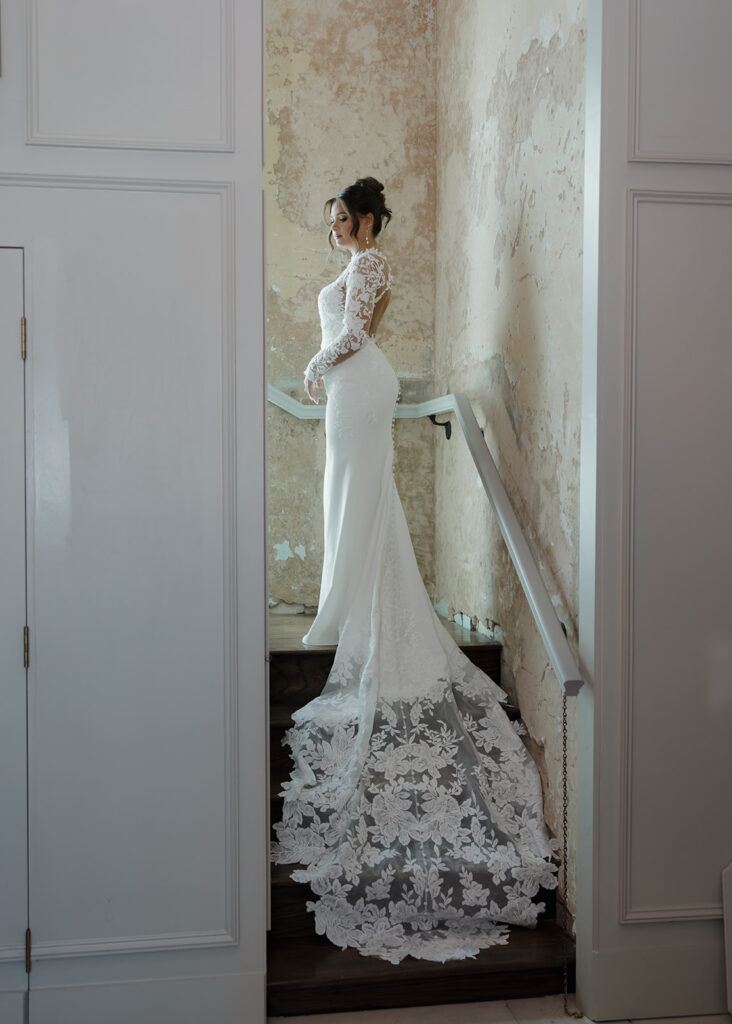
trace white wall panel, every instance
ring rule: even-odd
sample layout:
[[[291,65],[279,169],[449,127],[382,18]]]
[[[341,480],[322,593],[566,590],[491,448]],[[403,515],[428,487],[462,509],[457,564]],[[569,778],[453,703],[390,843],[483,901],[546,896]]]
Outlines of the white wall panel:
[[[99,183],[104,187],[21,190],[8,227],[28,236],[31,341],[28,357],[31,665],[30,676],[30,864],[34,956],[67,955],[235,942],[238,924],[236,880],[237,835],[233,452],[230,209],[228,188]]]
[[[728,541],[732,514],[732,473],[729,447],[732,436],[732,350],[732,294],[728,282],[732,260],[732,197],[644,192],[632,194],[630,288],[635,307],[630,336],[632,426],[627,467],[630,476],[627,545],[626,598],[628,649],[625,710],[627,741],[625,920],[666,920],[722,917],[720,874],[732,851],[732,818],[725,783],[732,778],[732,597],[732,546]]]
[[[28,142],[44,144],[194,150],[231,150],[233,146],[233,85],[233,0],[103,0],[28,0],[28,85],[29,107]]]
[[[264,1019],[262,982],[253,976],[230,975],[205,978],[183,978],[163,984],[158,981],[144,981],[122,984],[71,986],[51,991],[31,992],[31,1024],[133,1024],[240,1024],[257,1024]]]
[[[708,163],[732,163],[732,61],[728,60],[732,34],[732,4],[725,0],[632,0],[630,41],[631,53],[630,159],[670,161],[698,161]]]

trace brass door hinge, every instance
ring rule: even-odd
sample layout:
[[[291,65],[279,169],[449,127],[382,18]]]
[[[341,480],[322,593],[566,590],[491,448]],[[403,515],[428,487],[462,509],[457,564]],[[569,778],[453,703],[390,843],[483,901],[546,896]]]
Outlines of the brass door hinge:
[[[21,355],[23,360],[26,361],[27,351],[27,321],[24,315],[21,319]]]
[[[31,931],[28,927],[26,931],[25,942],[25,967],[26,973],[31,973]]]
[[[27,668],[29,667],[29,627],[24,625],[23,636],[24,662],[24,667]]]

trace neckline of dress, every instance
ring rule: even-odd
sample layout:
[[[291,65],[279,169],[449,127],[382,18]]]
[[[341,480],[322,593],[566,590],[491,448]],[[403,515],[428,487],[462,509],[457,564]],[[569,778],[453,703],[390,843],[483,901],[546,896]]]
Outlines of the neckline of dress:
[[[383,253],[375,246],[364,249],[358,250],[353,254],[345,265],[344,270],[348,270],[349,267],[353,266],[355,261],[360,257],[367,253],[377,253],[384,259]]]
[[[368,252],[375,253],[379,253],[386,262],[386,258],[382,252],[375,246],[360,250],[359,250],[350,257],[343,267],[337,278],[332,283],[334,284],[339,281],[341,277],[345,275],[354,264],[354,259],[363,254]]]

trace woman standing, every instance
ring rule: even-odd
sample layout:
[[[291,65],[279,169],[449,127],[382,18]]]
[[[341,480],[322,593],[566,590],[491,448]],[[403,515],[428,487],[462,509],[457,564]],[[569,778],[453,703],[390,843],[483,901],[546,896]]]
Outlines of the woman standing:
[[[305,372],[305,388],[314,402],[323,383],[326,387],[325,552],[318,614],[303,642],[314,645],[339,645],[323,694],[298,711],[285,739],[293,751],[294,769],[284,788],[284,810],[273,853],[275,862],[303,864],[291,877],[312,885],[316,931],[335,943],[397,963],[406,955],[440,961],[475,955],[479,949],[507,941],[507,924],[534,926],[544,904],[533,902],[540,887],[556,887],[555,844],[543,821],[541,784],[537,769],[500,705],[507,695],[465,657],[438,620],[422,583],[392,472],[392,424],[399,380],[373,338],[391,293],[391,269],[374,242],[390,216],[379,181],[365,177],[326,202],[332,245],[352,253],[345,270],[318,295],[323,344]]]

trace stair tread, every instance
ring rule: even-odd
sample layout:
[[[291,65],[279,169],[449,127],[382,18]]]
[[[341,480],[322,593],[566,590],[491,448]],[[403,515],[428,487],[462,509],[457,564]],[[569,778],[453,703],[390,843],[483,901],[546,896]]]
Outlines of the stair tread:
[[[408,957],[396,966],[375,957],[365,957],[352,948],[341,950],[323,936],[288,940],[278,936],[270,945],[268,964],[268,985],[270,989],[291,988],[316,988],[331,980],[341,982],[376,983],[380,978],[388,981],[425,979],[439,976],[443,981],[477,975],[562,967],[565,961],[572,965],[575,956],[573,939],[554,921],[543,921],[534,929],[512,927],[508,943],[483,950],[474,958],[437,963]]]
[[[315,936],[315,919],[311,911],[307,910],[307,904],[316,899],[309,884],[294,881],[290,874],[299,865],[271,865],[271,932],[274,939],[282,937],[287,941],[293,941],[298,938],[311,938]],[[539,920],[556,920],[556,889],[550,890],[540,889],[535,898],[535,902],[544,904],[544,910],[540,912]]]
[[[289,864],[270,864],[270,879],[272,887],[286,887],[306,889],[306,884],[294,881],[291,877],[291,872],[296,869],[299,865]]]
[[[473,958],[440,964],[408,957],[397,966],[373,957],[363,957],[355,949],[342,950],[314,932],[314,918],[304,905],[312,896],[309,886],[291,880],[292,865],[271,865],[272,929],[268,941],[268,1004],[270,1015],[293,1015],[435,1004],[444,1002],[518,998],[553,994],[562,991],[563,968],[567,963],[571,986],[574,973],[574,940],[556,924],[556,892],[541,893],[547,908],[536,929],[511,928],[509,942],[483,951]],[[270,673],[271,813],[273,823],[282,817],[281,785],[290,775],[288,751],[280,745],[285,730],[292,725],[291,713],[319,694],[332,665],[335,648],[307,648],[301,640],[312,619],[302,615],[292,617],[270,616],[271,669]],[[452,623],[443,623],[465,654],[500,684],[501,644]],[[503,705],[512,721],[520,718],[518,708]]]
[[[270,616],[270,670],[269,677],[272,732],[283,731],[292,724],[290,717],[291,712],[306,705],[322,692],[333,664],[335,648],[307,647],[302,644],[302,636],[312,619],[305,616]],[[500,685],[501,681],[501,644],[444,620],[444,626],[469,659]]]
[[[281,729],[288,728],[293,724],[292,717],[293,708],[289,705],[271,703],[269,711],[269,717],[270,727]]]
[[[307,632],[315,617],[302,614],[294,615],[284,615],[270,612],[269,621],[269,645],[271,654],[302,654],[315,655],[332,654],[336,649],[335,645],[313,647],[302,644],[302,636]],[[441,617],[442,624],[461,648],[482,647],[500,648],[502,644],[475,631],[465,628],[454,622]]]
[[[302,867],[302,865],[296,864],[290,864],[270,863],[270,881],[273,888],[285,888],[301,889],[306,899],[314,898],[307,883],[299,882],[292,879],[292,872]],[[540,893],[554,892],[554,890],[546,890],[541,888]]]
[[[293,725],[292,713],[294,709],[290,705],[276,704],[270,706],[269,720],[271,729],[282,733]],[[514,721],[520,719],[520,709],[515,705],[508,702],[502,705],[503,709],[510,720]],[[278,742],[281,737],[277,737]]]

